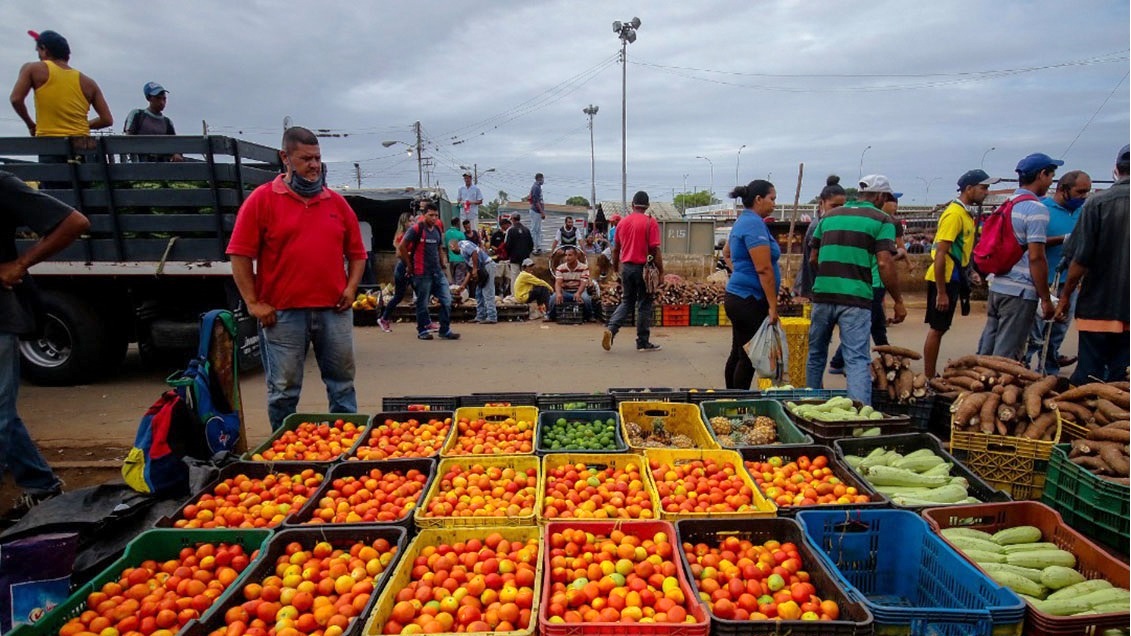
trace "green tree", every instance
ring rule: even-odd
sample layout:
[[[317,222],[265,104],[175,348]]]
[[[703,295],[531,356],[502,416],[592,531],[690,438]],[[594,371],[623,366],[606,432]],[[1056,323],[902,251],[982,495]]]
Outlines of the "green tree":
[[[500,190],[496,198],[482,206],[481,210],[483,213],[482,215],[485,219],[494,220],[498,218],[498,210],[500,206],[509,202],[509,196],[507,192]]]
[[[852,187],[844,189],[847,195],[847,201],[854,201],[858,200],[859,192],[857,188],[850,188]],[[813,197],[808,203],[816,205],[819,201],[819,197]]]
[[[676,195],[673,201],[674,205],[682,212],[689,208],[700,207],[713,204],[715,201],[708,191],[699,191],[697,192],[685,192]]]
[[[565,204],[567,205],[574,206],[589,207],[590,203],[585,197],[579,196],[571,196],[566,200]]]

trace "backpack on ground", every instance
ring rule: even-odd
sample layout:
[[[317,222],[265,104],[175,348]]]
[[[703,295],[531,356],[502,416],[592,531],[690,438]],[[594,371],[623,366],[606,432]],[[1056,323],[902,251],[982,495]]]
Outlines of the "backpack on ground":
[[[188,470],[182,460],[186,456],[206,460],[217,453],[234,450],[240,438],[240,417],[237,406],[229,403],[209,360],[214,326],[219,324],[233,339],[236,333],[235,318],[227,310],[212,310],[202,317],[197,355],[189,363],[185,370],[174,373],[166,381],[170,388],[147,411],[140,421],[134,445],[122,466],[124,480],[138,492],[157,494],[177,492],[187,486]],[[233,358],[233,401],[239,405],[238,382]]]
[[[1010,198],[984,219],[980,233],[973,250],[973,261],[976,269],[983,275],[1005,275],[1023,258],[1026,247],[1020,244],[1013,230],[1012,217],[1012,209],[1019,202],[1040,200],[1032,194],[1022,194]]]

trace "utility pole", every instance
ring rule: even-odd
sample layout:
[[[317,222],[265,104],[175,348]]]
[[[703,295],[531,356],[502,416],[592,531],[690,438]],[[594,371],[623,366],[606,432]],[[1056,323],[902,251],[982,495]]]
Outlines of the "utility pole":
[[[421,125],[419,121],[414,122],[414,129],[416,136],[416,152],[418,167],[418,188],[423,188],[423,169],[422,146],[422,140]]]
[[[361,190],[361,174],[360,167],[359,163],[355,162],[354,164],[356,178],[357,188]]]
[[[595,186],[595,155],[593,118],[597,113],[600,107],[591,104],[582,111],[588,116],[588,125],[590,134],[591,148],[591,209],[595,210],[597,205]]]
[[[205,136],[209,136],[208,127],[206,120],[202,120],[202,124],[203,134]]]

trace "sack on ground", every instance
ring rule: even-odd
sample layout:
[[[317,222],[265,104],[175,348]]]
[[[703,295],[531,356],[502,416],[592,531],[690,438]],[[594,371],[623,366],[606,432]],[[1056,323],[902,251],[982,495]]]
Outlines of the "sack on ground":
[[[748,353],[758,377],[770,379],[775,385],[781,383],[787,373],[788,361],[788,346],[784,329],[780,322],[771,323],[767,317],[752,339]]]

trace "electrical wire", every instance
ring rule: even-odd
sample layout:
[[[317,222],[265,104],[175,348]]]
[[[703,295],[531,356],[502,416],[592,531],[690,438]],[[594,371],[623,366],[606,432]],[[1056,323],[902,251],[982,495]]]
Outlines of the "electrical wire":
[[[1068,153],[1087,128],[1094,120],[1114,95],[1119,88],[1128,78],[1131,73],[1131,70],[1123,75],[1109,94],[1080,130],[1072,141],[1061,155],[1062,158],[1067,156]]]

